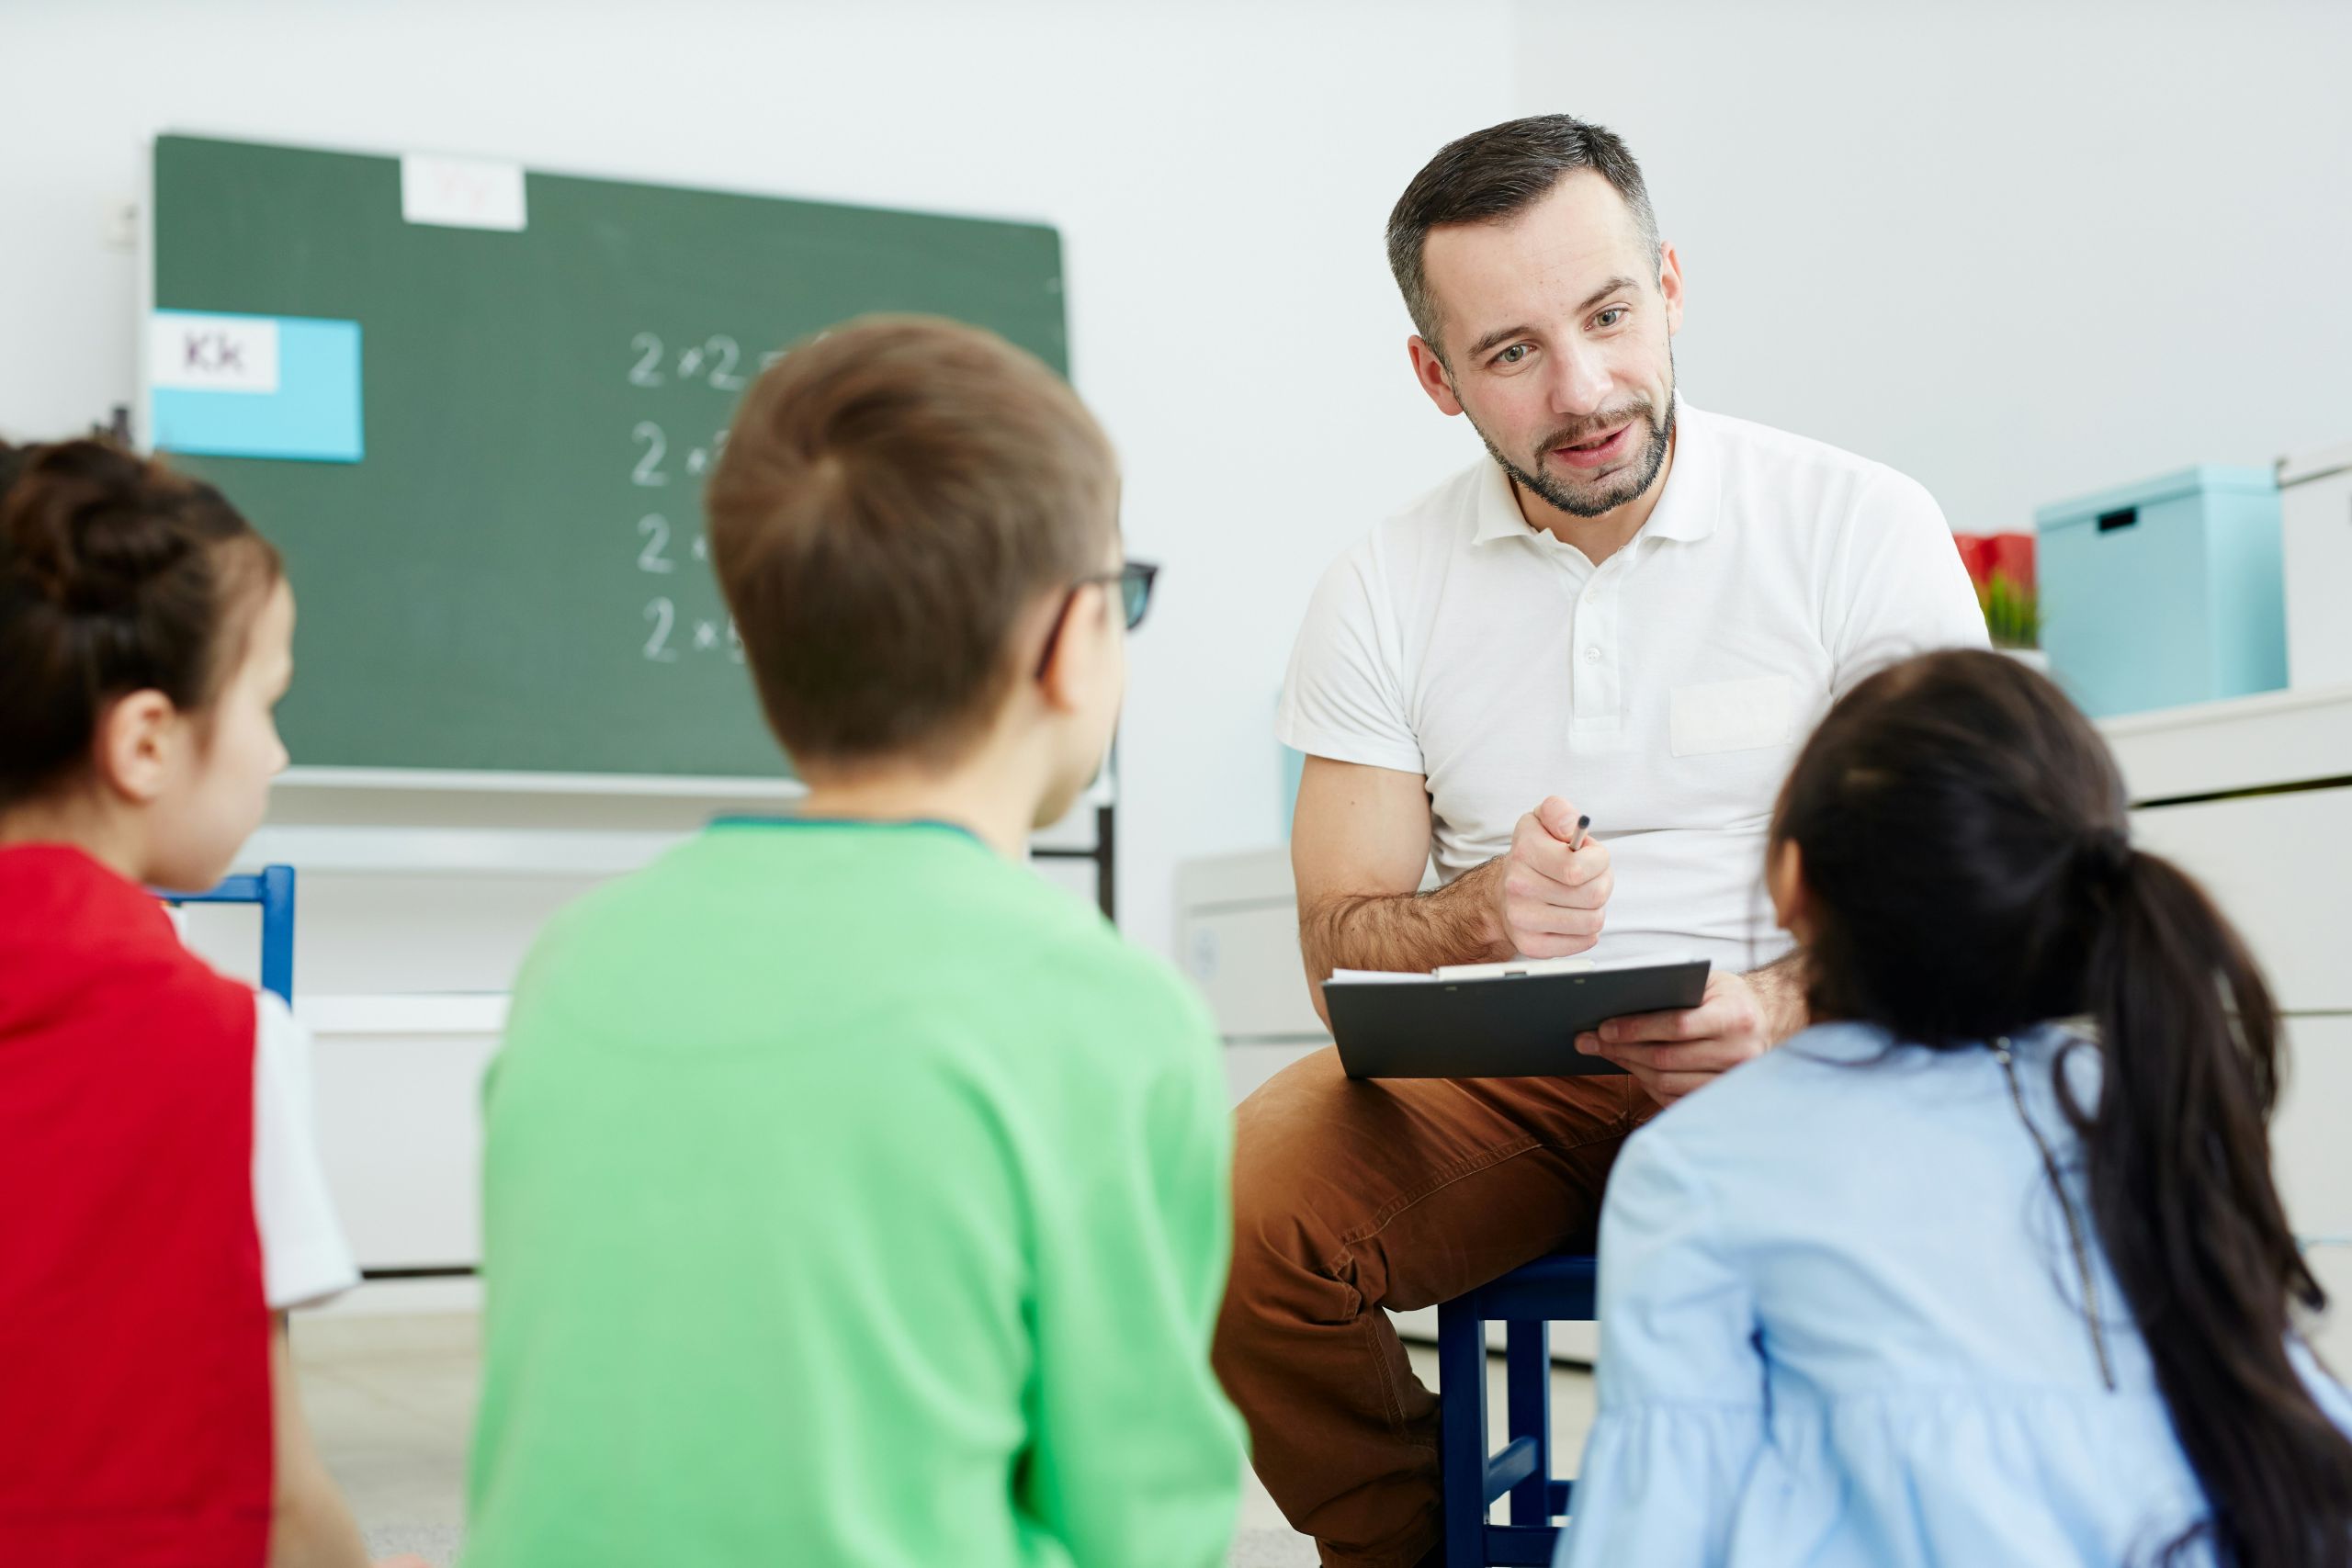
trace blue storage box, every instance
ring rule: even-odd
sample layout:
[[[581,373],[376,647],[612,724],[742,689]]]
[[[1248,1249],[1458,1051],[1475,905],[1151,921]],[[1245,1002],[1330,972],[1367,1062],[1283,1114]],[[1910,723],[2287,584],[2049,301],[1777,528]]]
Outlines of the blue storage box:
[[[2054,675],[2085,711],[2100,717],[2221,699],[2284,686],[2286,668],[2279,495],[2272,469],[2208,465],[2036,511],[2041,639]]]

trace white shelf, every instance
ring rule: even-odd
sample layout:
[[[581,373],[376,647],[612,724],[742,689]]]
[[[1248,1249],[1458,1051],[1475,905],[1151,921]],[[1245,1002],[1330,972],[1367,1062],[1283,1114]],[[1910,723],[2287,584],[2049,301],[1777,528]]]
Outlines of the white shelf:
[[[806,794],[806,786],[796,779],[777,778],[606,774],[424,769],[308,766],[288,768],[277,783],[280,789],[351,789],[613,796],[623,798],[662,797],[728,799],[793,799]]]
[[[415,994],[380,995],[325,995],[298,998],[294,1008],[299,1019],[316,1035],[496,1035],[503,1031],[511,999],[506,993]]]
[[[2352,685],[2277,692],[2105,720],[2099,726],[2122,767],[2132,801],[2170,800],[2352,775]]]
[[[683,833],[615,830],[523,830],[466,828],[285,826],[263,828],[249,840],[238,857],[239,867],[248,870],[273,863],[291,864],[306,874],[345,874],[601,876],[624,874],[642,867],[688,836]]]

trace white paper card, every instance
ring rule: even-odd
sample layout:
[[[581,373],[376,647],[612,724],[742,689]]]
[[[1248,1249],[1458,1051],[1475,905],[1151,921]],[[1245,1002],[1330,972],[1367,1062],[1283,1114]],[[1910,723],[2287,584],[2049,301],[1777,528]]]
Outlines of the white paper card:
[[[159,389],[270,395],[279,390],[278,323],[272,318],[166,311],[150,317],[150,385]]]
[[[405,154],[401,162],[403,219],[413,223],[521,232],[526,226],[525,175],[521,165],[500,161]]]

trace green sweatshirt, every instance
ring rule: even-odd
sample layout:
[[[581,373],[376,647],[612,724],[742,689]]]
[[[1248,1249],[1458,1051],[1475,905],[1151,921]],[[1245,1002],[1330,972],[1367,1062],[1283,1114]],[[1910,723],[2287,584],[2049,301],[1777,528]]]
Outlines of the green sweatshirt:
[[[563,912],[540,939],[517,985],[506,1041],[486,1087],[486,1352],[472,1471],[468,1568],[721,1568],[733,1564],[1012,1568],[1067,1564],[1205,1568],[1224,1561],[1244,1463],[1239,1424],[1208,1369],[1209,1337],[1228,1261],[1228,1115],[1213,1033],[1201,1006],[1165,965],[1123,942],[1098,915],[955,828],[785,821],[726,822]]]

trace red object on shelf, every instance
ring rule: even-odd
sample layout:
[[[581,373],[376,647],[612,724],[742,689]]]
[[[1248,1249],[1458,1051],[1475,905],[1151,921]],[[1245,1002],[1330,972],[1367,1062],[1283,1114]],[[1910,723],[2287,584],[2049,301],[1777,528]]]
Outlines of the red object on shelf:
[[[2030,593],[2036,590],[2036,536],[2023,533],[2004,533],[1985,536],[1954,535],[1954,540],[1971,579],[1980,589],[1986,588],[1996,574],[2007,577],[2015,587]]]
[[[1992,574],[2005,575],[2018,588],[2030,593],[2036,590],[2036,536],[2024,533],[2004,533],[1993,536],[1987,542],[1990,547],[1987,581]]]

